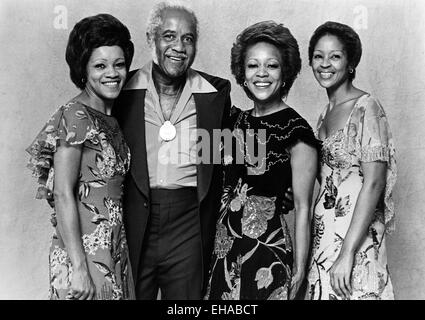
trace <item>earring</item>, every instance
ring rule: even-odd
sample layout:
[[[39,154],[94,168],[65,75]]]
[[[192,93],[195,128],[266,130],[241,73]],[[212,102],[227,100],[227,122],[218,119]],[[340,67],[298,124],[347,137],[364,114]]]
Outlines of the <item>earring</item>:
[[[283,86],[284,88],[286,84],[287,83],[283,82],[281,87],[283,88]]]
[[[245,80],[243,84],[246,88],[247,86],[247,82]]]
[[[81,80],[82,83],[84,84],[86,81],[87,80],[83,77]]]
[[[351,74],[355,71],[353,70],[355,69],[351,68],[347,71]]]

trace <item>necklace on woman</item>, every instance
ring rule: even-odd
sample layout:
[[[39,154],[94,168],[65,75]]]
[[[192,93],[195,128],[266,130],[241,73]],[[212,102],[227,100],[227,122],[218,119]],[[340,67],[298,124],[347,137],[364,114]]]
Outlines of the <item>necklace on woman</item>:
[[[345,100],[341,102],[334,104],[331,108],[331,106],[329,103],[330,109],[330,110],[334,108],[336,106],[343,104],[352,100],[360,98],[362,95],[354,97],[353,97]]]
[[[168,119],[167,118],[164,112],[161,107],[161,110],[165,121],[160,128],[159,133],[161,139],[165,141],[169,141],[173,140],[176,136],[176,129],[174,125],[170,120],[174,110],[180,98],[181,93],[183,88],[183,86],[182,85],[179,89],[179,90],[173,103],[173,105],[170,111]]]

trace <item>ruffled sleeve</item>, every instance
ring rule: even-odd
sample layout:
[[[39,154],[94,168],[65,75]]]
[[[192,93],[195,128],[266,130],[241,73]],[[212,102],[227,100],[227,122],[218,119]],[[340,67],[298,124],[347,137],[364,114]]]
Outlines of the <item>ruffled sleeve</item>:
[[[384,200],[384,212],[385,224],[387,229],[387,233],[391,233],[394,229],[394,205],[392,193],[396,180],[397,172],[394,143],[386,115],[379,101],[369,96],[360,107],[359,127],[357,139],[357,148],[356,152],[361,162],[367,162],[382,161],[387,162],[387,170],[385,191]]]
[[[32,175],[38,179],[39,186],[36,196],[37,199],[46,199],[49,201],[53,200],[53,180],[54,176],[53,159],[55,153],[60,142],[65,142],[70,145],[75,145],[82,144],[88,140],[95,145],[99,143],[97,130],[92,119],[88,113],[86,107],[76,102],[71,102],[60,107],[51,117],[36,137],[30,146],[25,150],[31,155],[27,167],[32,171]]]
[[[387,119],[383,109],[379,103],[379,102],[373,99],[368,99],[367,103],[364,107],[364,115],[359,129],[360,135],[359,134],[360,142],[360,161],[364,162],[383,161],[388,161],[390,156],[390,133]]]

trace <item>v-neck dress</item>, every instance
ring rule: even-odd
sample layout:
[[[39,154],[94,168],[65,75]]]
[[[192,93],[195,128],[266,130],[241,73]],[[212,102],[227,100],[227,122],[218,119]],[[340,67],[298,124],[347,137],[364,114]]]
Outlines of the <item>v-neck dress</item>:
[[[376,208],[373,220],[355,255],[354,264],[351,277],[353,292],[350,299],[394,299],[393,290],[388,268],[385,242],[387,233],[391,232],[394,228],[394,208],[392,192],[396,179],[396,165],[394,145],[387,118],[379,101],[367,93],[360,97],[356,102],[344,128],[333,133],[323,141],[320,157],[320,175],[321,183],[319,192],[314,206],[312,228],[312,251],[307,276],[308,282],[307,299],[322,300],[340,299],[333,290],[330,284],[329,270],[339,255],[345,237],[351,222],[358,197],[363,185],[363,175],[361,163],[366,162],[382,161],[387,163],[386,182],[385,190]],[[317,130],[318,133],[328,110],[327,106],[319,119]]]

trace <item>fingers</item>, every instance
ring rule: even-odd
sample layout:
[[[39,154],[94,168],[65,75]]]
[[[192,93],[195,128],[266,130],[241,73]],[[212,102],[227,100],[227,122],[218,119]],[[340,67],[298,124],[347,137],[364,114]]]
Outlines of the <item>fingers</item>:
[[[346,274],[344,278],[344,282],[346,290],[348,291],[350,297],[352,294],[351,277],[351,275],[350,274]]]
[[[290,300],[294,300],[295,297],[297,293],[298,289],[299,286],[297,282],[293,283],[291,285],[289,294],[289,298]]]
[[[68,292],[68,293],[66,297],[67,300],[78,300],[80,298],[81,294],[81,292],[79,290],[71,289]]]
[[[66,297],[67,300],[91,300],[95,299],[96,293],[94,288],[93,287],[87,290],[79,290],[71,289],[68,293]]]
[[[66,296],[65,299],[68,300],[75,300],[75,299],[72,293],[70,292],[72,291],[69,291]]]
[[[338,296],[339,296],[345,299],[350,299],[351,294],[352,292],[350,283],[349,278],[351,277],[342,274],[338,274],[331,272],[330,275],[330,283],[332,288]]]
[[[296,289],[297,285],[296,281],[293,280],[295,279],[292,279],[290,289],[290,299],[292,299],[295,294]]]
[[[292,189],[290,186],[286,191],[282,200],[282,206],[283,208],[288,210],[288,211],[293,209],[294,207],[294,202]]]
[[[341,296],[341,291],[340,291],[337,279],[333,272],[330,272],[330,283],[333,290],[338,296]]]
[[[344,277],[342,276],[341,275],[338,279],[339,286],[341,293],[342,291],[342,295],[345,299],[349,300],[350,296],[350,293],[345,284]]]
[[[300,289],[303,282],[304,276],[299,276],[301,275],[297,274],[293,276],[291,280],[291,284],[290,288],[289,297],[290,300],[294,300],[296,297]]]
[[[77,300],[85,300],[86,293],[82,290],[79,290],[71,289],[70,295],[72,296],[72,299]]]
[[[86,292],[81,293],[81,294],[78,299],[79,300],[91,300],[91,298],[89,298],[93,295],[91,293],[86,291]]]
[[[95,295],[95,291],[94,289],[92,290],[91,291],[87,299],[90,300],[95,300],[96,294]]]
[[[94,287],[91,286],[88,290],[84,291],[80,297],[79,300],[91,300],[93,299],[95,295],[95,291]]]

